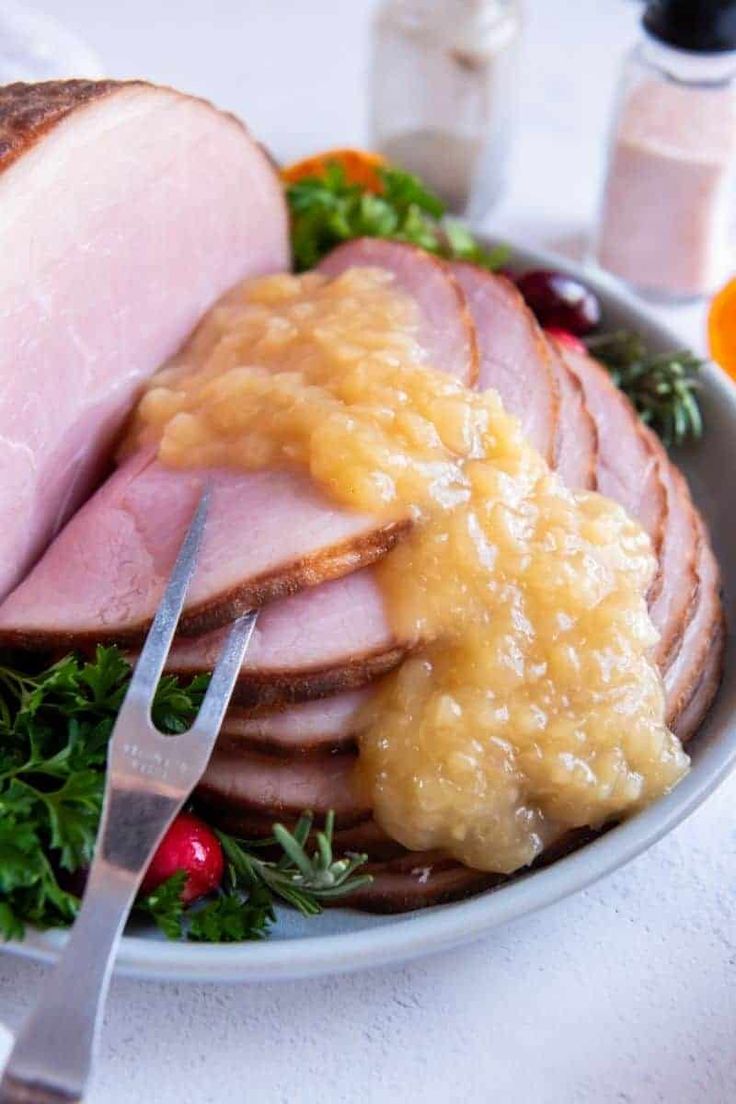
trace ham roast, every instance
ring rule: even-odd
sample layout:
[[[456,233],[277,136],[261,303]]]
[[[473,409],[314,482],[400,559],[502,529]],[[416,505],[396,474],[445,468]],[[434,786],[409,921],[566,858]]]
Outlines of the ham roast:
[[[0,357],[4,365],[0,431],[0,511],[6,522],[0,531],[0,599],[20,580],[101,475],[113,440],[142,383],[178,348],[209,305],[238,280],[287,268],[289,258],[286,211],[279,182],[266,156],[235,118],[198,99],[141,82],[71,81],[0,87],[0,213],[4,262],[0,279]]]
[[[43,550],[99,480],[112,443],[143,382],[181,345],[207,308],[239,280],[288,267],[287,220],[280,184],[266,156],[238,122],[202,101],[143,83],[73,81],[0,89],[0,181],[5,245],[18,263],[5,266],[1,353],[7,360],[0,440],[4,515],[15,520],[0,533],[0,598],[0,643],[43,648],[138,642],[149,623],[205,478],[212,479],[214,494],[203,554],[168,669],[187,676],[211,667],[229,622],[247,607],[264,606],[216,752],[195,798],[213,820],[239,835],[265,837],[277,816],[290,825],[303,808],[337,813],[336,850],[367,852],[374,880],[349,902],[372,911],[402,911],[461,897],[506,879],[467,869],[437,852],[409,853],[382,832],[353,776],[359,714],[371,692],[366,684],[394,668],[417,642],[394,639],[371,563],[387,552],[409,527],[402,518],[385,522],[336,507],[298,473],[165,470],[148,451],[129,458]],[[419,305],[421,339],[430,362],[470,384],[493,388],[570,487],[597,488],[623,504],[649,531],[660,564],[649,604],[661,637],[656,657],[663,671],[670,723],[684,740],[696,730],[718,686],[723,658],[724,628],[718,567],[684,479],[604,371],[589,358],[548,342],[510,282],[463,263],[451,266],[406,244],[364,239],[340,246],[319,267],[330,276],[358,264],[384,267]],[[30,244],[26,211],[35,219]]]

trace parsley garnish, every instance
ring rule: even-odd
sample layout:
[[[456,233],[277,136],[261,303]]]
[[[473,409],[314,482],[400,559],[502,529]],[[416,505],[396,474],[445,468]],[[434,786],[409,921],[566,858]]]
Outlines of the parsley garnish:
[[[342,166],[331,162],[323,176],[305,178],[287,186],[286,193],[292,220],[291,235],[296,271],[311,269],[333,248],[342,242],[365,236],[395,240],[415,245],[444,258],[470,261],[491,270],[501,267],[508,255],[508,250],[501,246],[489,250],[481,246],[461,223],[444,218],[445,208],[443,202],[413,175],[393,167],[385,167],[378,170],[382,185],[381,193],[368,192],[360,185],[348,183]]]
[[[75,881],[92,856],[101,807],[107,743],[130,676],[130,666],[117,649],[98,647],[91,661],[71,654],[53,665],[36,670],[8,665],[0,666],[0,938],[21,937],[26,924],[42,927],[67,925],[75,918],[79,902]],[[159,685],[153,712],[157,725],[164,731],[175,733],[186,728],[201,700],[207,678],[198,678],[185,686],[166,676]]]
[[[78,911],[80,883],[93,852],[102,801],[107,744],[130,677],[131,667],[115,647],[99,647],[90,661],[73,654],[48,667],[33,669],[11,665],[0,666],[0,938],[21,938],[27,924],[41,928],[70,925]],[[334,860],[331,846],[333,821],[329,816],[324,832],[311,833],[312,819],[305,813],[292,834],[278,824],[266,845],[280,850],[280,858],[272,861],[255,852],[260,848],[219,832],[226,860],[226,876],[216,898],[189,908],[180,902],[185,875],[178,873],[139,903],[139,911],[151,918],[168,937],[207,941],[232,941],[264,937],[275,919],[274,901],[281,898],[307,915],[319,913],[321,900],[342,896],[370,879],[353,876],[365,855]],[[163,732],[175,733],[186,729],[199,707],[208,679],[204,675],[184,684],[167,675],[159,685],[153,709],[154,721]],[[314,841],[314,854],[306,852],[310,841]]]

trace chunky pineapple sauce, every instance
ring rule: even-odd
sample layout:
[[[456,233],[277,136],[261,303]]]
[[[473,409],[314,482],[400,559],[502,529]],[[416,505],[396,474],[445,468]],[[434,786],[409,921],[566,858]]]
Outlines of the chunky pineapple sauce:
[[[162,460],[171,465],[304,466],[337,502],[365,510],[409,513],[417,522],[408,538],[377,567],[395,634],[421,645],[379,688],[364,720],[358,768],[381,826],[410,849],[442,848],[472,867],[508,873],[529,862],[565,831],[630,812],[668,790],[687,769],[688,759],[664,722],[663,685],[648,655],[656,637],[643,599],[655,568],[648,538],[620,507],[596,494],[568,492],[526,441],[495,393],[475,394],[428,362],[418,342],[418,310],[384,272],[357,268],[331,281],[319,275],[269,277],[240,287],[210,313],[186,349],[158,376],[141,402],[136,429],[138,440],[159,440]]]

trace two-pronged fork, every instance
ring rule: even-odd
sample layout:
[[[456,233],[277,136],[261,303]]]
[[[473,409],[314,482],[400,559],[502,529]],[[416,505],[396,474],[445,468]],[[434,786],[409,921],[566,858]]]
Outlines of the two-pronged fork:
[[[173,639],[196,564],[206,519],[210,491],[205,489],[139,659],[112,734],[100,830],[81,908],[59,961],[43,987],[36,1009],[20,1032],[0,1083],[0,1104],[69,1104],[82,1099],[93,1062],[114,958],[127,917],[150,859],[161,839],[206,768],[257,618],[254,611],[234,622],[198,714],[190,729],[177,736],[165,736],[153,726],[150,707]]]

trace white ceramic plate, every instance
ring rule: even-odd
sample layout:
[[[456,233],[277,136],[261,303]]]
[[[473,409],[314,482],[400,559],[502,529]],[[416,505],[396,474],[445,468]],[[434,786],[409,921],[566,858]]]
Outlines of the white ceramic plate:
[[[547,868],[524,874],[505,885],[465,901],[398,916],[378,917],[341,909],[307,921],[285,909],[271,938],[265,942],[230,945],[200,945],[169,943],[152,932],[124,937],[116,967],[119,974],[201,981],[269,980],[306,977],[395,963],[456,946],[483,934],[494,926],[532,912],[586,886],[638,855],[693,812],[727,775],[736,760],[736,724],[732,718],[736,704],[736,661],[729,645],[723,685],[707,723],[691,745],[693,769],[675,791],[640,814]],[[733,495],[729,474],[733,471],[736,430],[736,389],[719,369],[711,367],[704,371],[703,407],[708,430],[702,442],[679,457],[691,481],[694,495],[708,520],[723,573],[727,611],[736,592],[736,548],[730,536],[733,523]],[[552,267],[575,273],[598,292],[604,306],[606,328],[628,327],[640,330],[655,351],[678,348],[680,341],[650,319],[641,307],[602,278],[585,272],[560,258],[518,248],[512,251],[519,268]],[[24,942],[6,945],[8,950],[37,959],[52,960],[65,938],[61,932],[30,933]]]

